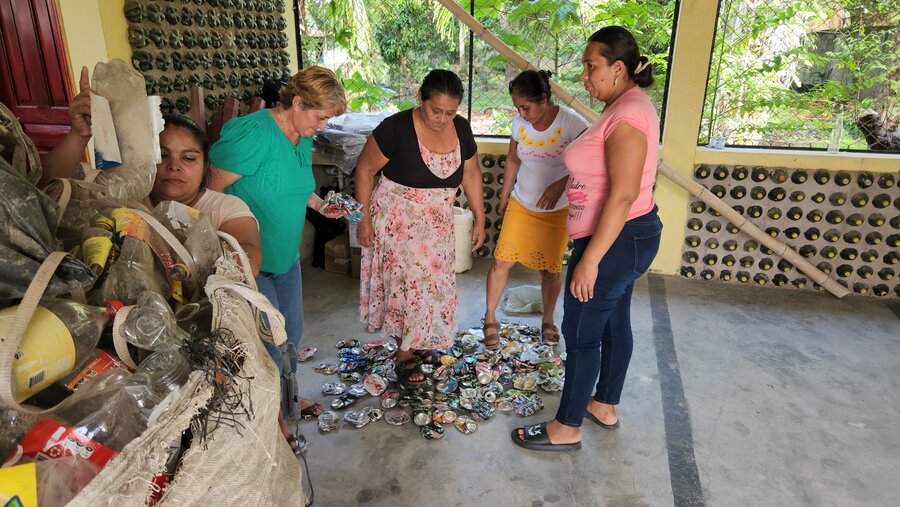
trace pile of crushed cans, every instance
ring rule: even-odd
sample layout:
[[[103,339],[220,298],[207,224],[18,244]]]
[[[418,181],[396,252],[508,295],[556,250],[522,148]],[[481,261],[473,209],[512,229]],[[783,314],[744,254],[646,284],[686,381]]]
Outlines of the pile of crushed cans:
[[[338,376],[338,381],[325,382],[322,387],[323,394],[334,397],[330,408],[318,416],[318,429],[324,433],[335,431],[344,423],[359,428],[383,419],[386,423],[399,426],[411,422],[418,426],[423,437],[430,440],[442,438],[445,425],[451,424],[463,434],[472,434],[480,423],[489,420],[498,412],[514,412],[526,418],[543,409],[543,402],[537,391],[557,392],[562,390],[564,379],[562,360],[555,349],[556,344],[541,342],[541,331],[533,326],[516,323],[501,323],[501,341],[498,350],[487,350],[483,344],[484,337],[481,328],[472,328],[458,333],[451,349],[430,352],[425,362],[417,366],[425,379],[417,382],[403,381],[411,375],[398,376],[393,358],[398,348],[393,339],[363,343],[355,339],[343,340],[337,343],[339,364],[320,362],[313,369],[320,374]],[[369,406],[353,408],[367,396],[379,397],[381,408]],[[300,361],[310,359],[315,349],[306,349],[298,354]],[[334,411],[347,409],[342,416]]]

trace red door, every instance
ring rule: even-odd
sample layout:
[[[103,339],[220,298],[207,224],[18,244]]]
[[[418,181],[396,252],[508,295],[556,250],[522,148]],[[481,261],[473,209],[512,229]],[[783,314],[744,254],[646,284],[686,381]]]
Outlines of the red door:
[[[53,147],[69,130],[67,107],[73,91],[57,7],[56,0],[0,0],[0,99],[19,119],[28,135],[42,153]]]

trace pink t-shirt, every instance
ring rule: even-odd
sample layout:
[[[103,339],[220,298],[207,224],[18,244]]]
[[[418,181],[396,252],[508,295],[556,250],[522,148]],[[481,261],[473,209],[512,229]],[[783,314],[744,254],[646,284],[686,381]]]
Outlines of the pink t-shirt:
[[[627,220],[641,216],[651,211],[654,205],[652,193],[656,175],[659,139],[659,118],[647,94],[637,86],[623,93],[612,105],[605,109],[598,121],[567,147],[563,155],[565,164],[569,171],[570,177],[566,191],[569,202],[568,231],[571,239],[576,239],[594,234],[601,209],[609,193],[609,179],[606,164],[605,141],[620,124],[627,124],[643,132],[647,138],[647,153],[640,185],[640,193],[630,209]]]

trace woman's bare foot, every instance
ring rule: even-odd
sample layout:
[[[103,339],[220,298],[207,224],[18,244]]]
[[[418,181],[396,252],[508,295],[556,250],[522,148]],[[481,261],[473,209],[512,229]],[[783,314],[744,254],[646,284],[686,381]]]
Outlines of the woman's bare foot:
[[[591,399],[587,408],[590,413],[603,424],[609,426],[615,425],[618,421],[615,406],[599,402],[593,399]]]
[[[581,441],[581,428],[564,425],[555,419],[546,423],[547,436],[552,444],[569,444],[576,443]],[[518,437],[523,440],[525,438],[523,429],[518,429]]]

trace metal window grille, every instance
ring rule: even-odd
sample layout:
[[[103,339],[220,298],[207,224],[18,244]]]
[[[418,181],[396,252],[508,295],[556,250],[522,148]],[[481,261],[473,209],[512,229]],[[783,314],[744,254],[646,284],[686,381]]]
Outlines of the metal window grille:
[[[896,134],[900,113],[900,0],[721,0],[702,122],[698,145],[717,141],[736,146],[826,149],[830,151],[845,150],[877,150],[900,151],[900,136]]]
[[[476,135],[506,136],[515,111],[508,93],[508,82],[520,72],[486,44],[470,35],[469,31],[438,3],[419,0],[307,0],[299,5],[299,35],[302,41],[301,59],[304,64],[321,64],[335,69],[343,79],[352,101],[351,109],[357,111],[407,108],[414,105],[419,84],[429,69],[443,68],[455,71],[462,79],[470,96],[460,105],[460,114],[468,118]],[[658,108],[662,111],[677,0],[663,0],[644,2],[613,0],[584,1],[568,0],[478,0],[473,4],[465,0],[459,3],[502,40],[540,68],[553,72],[554,78],[587,104],[590,100],[580,81],[582,55],[586,40],[594,30],[603,26],[620,25],[632,30],[644,55],[653,63],[656,84],[648,90]]]

